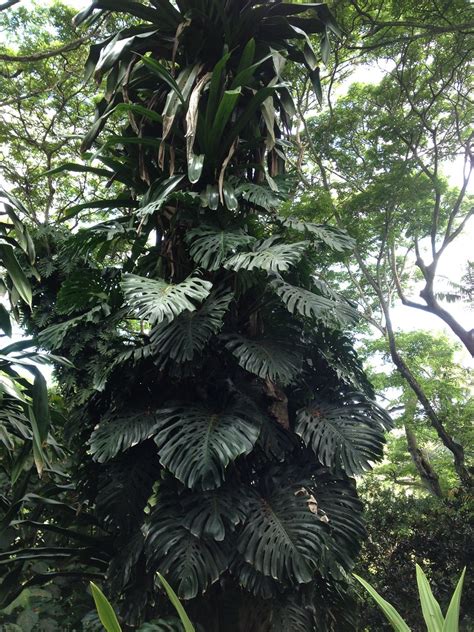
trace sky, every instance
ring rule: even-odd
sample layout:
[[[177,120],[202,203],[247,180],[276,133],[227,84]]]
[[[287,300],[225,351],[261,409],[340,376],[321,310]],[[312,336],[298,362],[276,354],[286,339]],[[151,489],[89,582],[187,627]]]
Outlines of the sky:
[[[457,239],[454,245],[447,249],[439,264],[439,276],[455,281],[459,280],[464,274],[466,263],[469,259],[474,260],[474,217],[463,235]],[[393,317],[396,327],[407,331],[417,329],[422,329],[434,332],[443,332],[454,339],[454,336],[446,325],[436,317],[421,311],[398,304],[393,310]],[[380,65],[358,66],[349,78],[338,90],[336,96],[343,96],[353,82],[370,83],[376,83],[380,81],[389,69],[385,64]],[[460,323],[467,329],[474,328],[474,310],[462,304],[450,304],[446,307]],[[445,173],[453,185],[459,184],[462,177],[462,162],[453,162],[444,166]],[[68,0],[69,5],[79,10],[90,4],[88,0]],[[36,0],[36,4],[45,6],[52,4],[52,0]],[[23,6],[32,6],[34,2],[30,0],[22,0]],[[467,354],[461,358],[463,363],[472,362]],[[472,193],[474,193],[474,178],[470,187]],[[418,298],[415,290],[412,298]]]

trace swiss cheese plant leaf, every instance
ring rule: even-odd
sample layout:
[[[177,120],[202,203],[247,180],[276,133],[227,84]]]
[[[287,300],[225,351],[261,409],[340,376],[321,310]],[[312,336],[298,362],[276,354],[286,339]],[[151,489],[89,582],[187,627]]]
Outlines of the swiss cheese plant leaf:
[[[140,527],[145,516],[143,511],[152,492],[154,483],[159,475],[159,464],[153,449],[145,443],[130,450],[119,456],[113,461],[104,465],[100,471],[96,501],[95,512],[101,524],[111,532],[120,533],[128,533]]]
[[[248,518],[237,539],[237,548],[247,562],[264,575],[279,580],[289,580],[296,583],[306,583],[311,581],[324,553],[327,540],[327,528],[316,513],[312,512],[304,495],[300,495],[300,486],[288,486],[277,486],[270,495],[262,496],[256,493],[249,503]]]
[[[349,476],[355,476],[371,468],[372,463],[380,459],[383,453],[385,416],[375,404],[364,400],[348,399],[344,405],[315,401],[307,407],[300,409],[297,413],[296,431],[313,451],[321,463],[329,467],[337,468],[342,467]]]
[[[152,324],[162,323],[166,318],[170,321],[184,311],[193,311],[197,308],[194,302],[201,302],[207,298],[212,287],[211,283],[197,277],[191,277],[178,284],[169,284],[161,280],[151,279],[131,274],[126,274],[122,282],[122,287],[126,303],[136,313],[138,317],[147,320]]]
[[[198,265],[208,270],[213,271],[218,270],[228,256],[237,250],[252,243],[256,240],[240,229],[219,229],[215,227],[203,225],[198,228],[190,230],[187,235],[186,239],[190,245],[190,255]]]
[[[288,341],[278,338],[251,339],[238,335],[232,335],[227,338],[226,347],[236,358],[242,368],[264,379],[269,379],[273,382],[285,385],[291,383],[301,370],[301,356],[293,345],[289,346]]]
[[[312,222],[305,221],[295,217],[287,217],[282,220],[283,226],[304,234],[309,239],[321,242],[333,250],[340,252],[353,249],[355,242],[353,238],[349,236],[345,230],[328,225],[323,225]]]
[[[108,419],[100,422],[98,426],[93,432],[89,441],[91,454],[95,460],[101,463],[105,462],[113,458],[118,454],[125,451],[134,446],[153,436],[156,426],[156,419],[154,415],[148,411],[137,411],[121,417]]]
[[[107,300],[108,296],[99,272],[95,270],[86,269],[74,273],[67,279],[63,283],[59,291],[56,307],[58,313],[68,315],[78,311],[82,312],[95,306],[99,303]]]
[[[184,515],[183,524],[189,529],[192,534],[198,537],[211,538],[217,541],[223,541],[227,533],[235,531],[236,527],[243,522],[246,516],[246,507],[247,499],[245,495],[237,492],[231,487],[224,486],[216,490],[209,491],[199,495],[198,501],[194,493],[185,494],[181,499],[181,505]]]
[[[291,314],[299,313],[302,316],[317,319],[329,326],[341,328],[356,321],[358,317],[357,311],[342,298],[336,300],[287,283],[280,279],[276,279],[271,283],[271,287],[280,298]]]
[[[200,406],[177,405],[157,411],[157,432],[155,438],[161,463],[172,472],[174,476],[190,488],[199,488],[207,491],[221,486],[224,481],[226,468],[238,457],[251,451],[259,436],[259,428],[253,419],[253,410],[243,403],[233,405],[222,411]]]
[[[343,567],[348,570],[352,567],[360,548],[360,544],[366,535],[362,512],[362,504],[357,495],[355,485],[349,485],[344,477],[332,475],[330,471],[319,470],[312,476],[312,483],[309,487],[312,493],[315,503],[312,508],[317,510],[322,520],[326,522],[331,539],[331,546],[334,552],[334,556]]]
[[[270,272],[280,272],[287,271],[300,260],[307,246],[307,242],[289,243],[276,243],[274,238],[269,238],[255,246],[254,251],[240,252],[227,259],[224,263],[224,267],[235,271],[260,269]]]
[[[158,365],[162,365],[169,359],[179,363],[188,362],[203,351],[211,337],[219,332],[223,325],[224,318],[234,294],[228,292],[210,295],[200,308],[193,312],[185,311],[170,322],[164,321],[152,330],[150,340],[151,345],[158,357]]]
[[[148,565],[151,569],[160,571],[175,588],[178,596],[184,599],[191,599],[202,593],[213,583],[218,580],[223,571],[227,568],[231,552],[228,545],[211,539],[207,540],[194,536],[190,531],[183,526],[181,516],[173,512],[167,514],[166,507],[159,506],[151,515],[145,529],[145,546],[147,554]]]

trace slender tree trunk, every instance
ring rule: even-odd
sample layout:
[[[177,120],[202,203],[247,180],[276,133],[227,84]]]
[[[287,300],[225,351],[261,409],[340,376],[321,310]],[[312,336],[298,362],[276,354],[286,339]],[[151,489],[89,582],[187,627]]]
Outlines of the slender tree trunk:
[[[454,466],[462,485],[467,489],[472,488],[472,477],[465,463],[464,447],[455,441],[448,433],[445,428],[417,380],[399,353],[396,344],[396,340],[392,325],[388,306],[379,288],[374,288],[378,295],[384,313],[387,331],[387,336],[392,360],[400,373],[410,386],[424,410],[432,426],[436,431],[440,439],[445,446],[453,454]]]
[[[425,487],[434,495],[440,498],[443,496],[439,481],[439,477],[433,468],[425,451],[419,447],[415,434],[406,423],[404,426],[408,449],[418,473]]]
[[[442,307],[430,291],[424,291],[419,294],[426,301],[429,311],[442,320],[443,320],[464,345],[472,356],[474,357],[474,329],[468,330],[464,329],[456,319],[446,310]]]

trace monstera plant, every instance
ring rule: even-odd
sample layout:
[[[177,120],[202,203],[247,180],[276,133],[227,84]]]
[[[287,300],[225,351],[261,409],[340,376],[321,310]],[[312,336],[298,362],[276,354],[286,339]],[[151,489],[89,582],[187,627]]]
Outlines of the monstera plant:
[[[329,56],[329,40],[339,32],[326,5],[260,0],[153,0],[147,4],[126,0],[98,0],[78,15],[77,24],[107,23],[123,27],[92,46],[86,69],[102,89],[95,119],[82,145],[88,161],[81,165],[58,165],[55,170],[91,171],[104,177],[104,197],[69,209],[69,216],[101,212],[102,220],[73,234],[58,230],[38,254],[49,274],[34,296],[34,313],[28,324],[43,346],[68,359],[74,367],[58,367],[57,378],[71,413],[68,431],[76,462],[76,478],[82,506],[92,508],[104,532],[108,532],[106,586],[122,608],[120,617],[133,627],[163,611],[166,600],[156,575],[159,570],[178,594],[196,627],[211,631],[343,630],[348,609],[344,607],[346,578],[365,532],[354,480],[381,457],[387,418],[375,403],[348,334],[358,312],[321,279],[320,262],[350,253],[352,242],[343,231],[278,212],[281,202],[297,192],[285,169],[285,154],[292,139],[294,106],[284,64],[297,64],[320,92],[318,64]],[[314,51],[312,42],[319,37],[321,51]]]

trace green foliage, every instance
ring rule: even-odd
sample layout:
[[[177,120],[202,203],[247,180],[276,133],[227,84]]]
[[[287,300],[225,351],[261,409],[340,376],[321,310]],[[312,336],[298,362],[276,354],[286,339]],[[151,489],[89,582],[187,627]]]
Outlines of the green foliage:
[[[363,577],[387,600],[392,604],[412,630],[424,629],[424,621],[416,592],[413,588],[416,582],[414,563],[422,564],[429,579],[432,591],[440,605],[442,612],[446,614],[454,588],[464,567],[469,566],[472,555],[472,524],[473,510],[472,499],[468,495],[458,494],[444,500],[430,495],[420,497],[416,495],[394,494],[393,487],[383,487],[380,482],[368,480],[364,486],[363,496],[366,502],[368,537],[363,547],[357,566],[357,573]],[[383,630],[392,629],[373,605],[373,601],[364,599],[364,595],[360,595],[358,620],[360,628]],[[470,630],[474,618],[472,603],[473,580],[468,570],[465,578],[463,604],[460,621],[460,630]]]
[[[459,620],[460,600],[466,569],[464,569],[455,590],[445,618],[443,616],[438,603],[432,594],[427,578],[420,566],[416,564],[416,572],[419,595],[423,615],[428,632],[458,632],[459,628]],[[397,611],[370,586],[367,582],[357,575],[354,575],[374,599],[397,632],[409,632],[410,630]]]
[[[71,364],[56,367],[57,380],[69,413],[65,431],[72,453],[74,482],[67,491],[90,516],[90,546],[80,552],[68,546],[70,533],[55,547],[36,547],[6,561],[13,573],[21,561],[50,556],[51,573],[57,572],[56,560],[79,555],[80,572],[104,573],[106,590],[116,598],[121,620],[135,628],[145,619],[168,616],[170,608],[155,579],[158,570],[173,584],[197,626],[235,631],[240,626],[278,631],[290,622],[298,629],[334,630],[348,623],[343,606],[347,579],[364,534],[361,508],[352,476],[378,457],[387,420],[376,405],[349,336],[341,330],[355,317],[353,306],[318,277],[321,242],[329,256],[339,259],[352,243],[341,230],[320,225],[304,227],[286,222],[274,211],[282,199],[292,199],[285,173],[285,153],[295,111],[283,72],[285,61],[293,61],[314,74],[318,60],[308,36],[322,33],[325,58],[329,32],[338,30],[325,5],[231,1],[223,5],[212,0],[142,4],[99,0],[81,13],[75,22],[98,24],[112,32],[92,46],[86,68],[103,89],[95,120],[82,143],[95,172],[74,165],[73,173],[103,178],[115,190],[105,199],[82,201],[69,207],[66,215],[84,227],[72,233],[56,228],[37,232],[37,265],[48,274],[33,290],[33,313],[23,313],[23,324],[44,346],[66,357]],[[306,444],[298,434],[299,415],[317,396],[350,418],[353,445],[369,444],[362,457],[335,454],[312,439]],[[98,225],[88,221],[91,208],[101,216]],[[315,420],[307,420],[305,432],[310,437]]]

